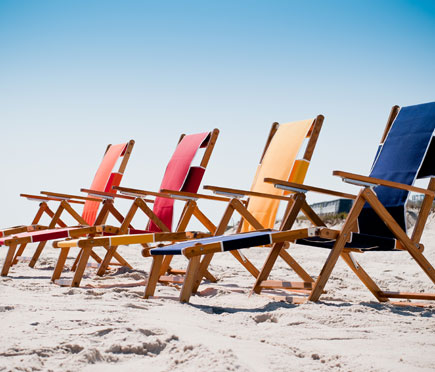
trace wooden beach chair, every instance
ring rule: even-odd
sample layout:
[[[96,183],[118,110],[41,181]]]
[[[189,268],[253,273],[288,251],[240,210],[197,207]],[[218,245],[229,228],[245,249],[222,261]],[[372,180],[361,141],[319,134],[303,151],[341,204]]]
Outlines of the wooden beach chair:
[[[435,195],[435,142],[433,138],[435,127],[435,102],[401,108],[393,107],[370,173],[368,177],[334,170],[333,175],[341,177],[344,181],[362,187],[357,196],[346,195],[355,200],[352,208],[341,230],[328,229],[305,204],[305,193],[309,191],[337,195],[329,190],[272,179],[264,180],[278,187],[294,193],[292,206],[283,225],[282,231],[260,231],[226,237],[224,241],[199,240],[188,244],[181,243],[163,249],[176,250],[190,259],[186,280],[187,285],[182,291],[181,301],[188,301],[199,266],[199,259],[201,255],[222,251],[245,248],[270,243],[273,247],[253,288],[253,293],[260,293],[264,289],[284,289],[289,291],[298,292],[299,296],[291,297],[292,302],[318,301],[337,261],[340,256],[376,298],[379,302],[386,302],[392,299],[408,300],[404,304],[412,304],[411,300],[435,300],[435,294],[419,292],[393,291],[382,290],[356,260],[353,253],[358,252],[389,251],[408,252],[433,283],[435,283],[435,270],[423,254],[423,246],[420,241]],[[286,242],[290,242],[331,249],[330,253],[316,281],[295,282],[268,280],[269,275],[278,257]],[[424,198],[416,224],[408,237],[405,214],[405,204],[410,191],[423,194]],[[304,211],[316,227],[304,229],[291,230],[294,214],[299,210]],[[423,188],[412,186],[416,178],[429,178],[428,187]],[[150,255],[161,254],[158,248],[150,251]]]
[[[121,226],[117,228],[112,226],[100,226],[101,233],[107,237],[91,237],[87,239],[61,241],[53,244],[54,248],[60,248],[60,255],[52,277],[53,282],[59,281],[69,250],[74,247],[80,247],[80,257],[70,286],[79,286],[89,259],[95,247],[104,246],[107,251],[97,273],[99,276],[104,274],[112,258],[117,255],[117,249],[119,245],[137,244],[137,234],[141,234],[147,236],[138,243],[144,245],[161,240],[165,241],[184,240],[193,235],[184,231],[193,215],[206,227],[213,231],[215,227],[199,209],[195,200],[191,199],[180,198],[185,204],[180,219],[175,230],[172,231],[174,199],[167,194],[123,187],[115,187],[123,195],[107,195],[107,193],[84,189],[92,195],[104,198],[113,199],[119,197],[129,197],[135,199],[131,207],[123,219]],[[181,136],[176,149],[168,164],[161,184],[161,188],[169,189],[191,193],[196,193],[199,187],[213,151],[220,131],[215,129],[210,132]],[[132,229],[131,222],[138,211],[142,211],[149,219],[147,227],[143,230]],[[205,148],[198,167],[192,164],[194,158],[199,148]],[[146,200],[146,196],[154,196],[155,200]],[[153,208],[148,207],[147,202],[153,202]]]
[[[34,267],[48,240],[66,238],[70,236],[84,236],[76,234],[76,228],[85,226],[85,233],[96,232],[92,225],[104,223],[110,212],[118,217],[119,213],[110,203],[106,203],[101,210],[97,218],[97,214],[101,203],[101,199],[88,196],[81,196],[42,191],[45,196],[38,195],[20,194],[28,199],[38,201],[40,205],[31,225],[18,227],[10,229],[0,238],[0,245],[8,246],[8,252],[1,273],[2,277],[7,275],[11,266],[18,261],[18,258],[22,255],[27,244],[39,242],[31,260],[29,266]],[[97,190],[104,191],[111,195],[117,192],[111,188],[120,184],[135,142],[132,140],[127,143],[115,145],[108,145],[102,160],[93,180],[91,187]],[[79,226],[67,226],[61,218],[63,213],[67,213],[81,225]],[[45,213],[50,217],[49,225],[45,226],[38,224]],[[82,214],[78,214],[71,204],[84,204]],[[51,210],[48,204],[49,200],[60,203],[55,211]],[[119,166],[116,171],[114,168],[119,161]]]
[[[203,225],[216,236],[224,233],[235,210],[241,215],[242,219],[239,225],[239,231],[248,231],[253,227],[258,228],[273,227],[280,201],[290,201],[289,197],[283,195],[283,191],[275,189],[262,181],[265,175],[272,175],[298,182],[303,181],[319,135],[324,117],[320,115],[314,119],[280,125],[276,123],[273,124],[268,138],[250,191],[209,186],[204,187],[226,196],[220,197],[189,192],[161,189],[173,198],[185,198],[191,201],[202,198],[228,202],[228,207],[217,228],[208,219]],[[174,270],[169,266],[173,255],[166,255],[161,263],[157,280],[164,283],[173,283],[182,284],[183,278],[176,275],[184,274],[185,270]],[[169,240],[160,234],[157,238],[149,234],[133,236],[121,236],[113,237],[110,241],[112,247],[123,244],[137,244]],[[232,255],[254,276],[258,275],[259,271],[247,258],[235,250]],[[108,239],[100,238],[88,240],[80,239],[77,244],[83,248],[91,246],[109,245]],[[294,266],[295,262],[287,253],[283,251],[282,256],[287,263]],[[301,159],[296,159],[306,138],[308,139]],[[214,281],[213,277],[205,267],[202,276]],[[149,247],[143,250],[144,257],[149,256]],[[58,246],[67,246],[68,242],[59,242]],[[240,200],[245,195],[250,199]],[[184,240],[192,236],[184,235]],[[212,257],[207,257],[209,263]],[[204,221],[205,214],[201,217]],[[268,199],[264,198],[266,194]]]
[[[238,212],[242,218],[238,227],[238,231],[245,232],[257,229],[272,228],[276,221],[276,217],[280,201],[288,202],[291,198],[283,195],[283,191],[272,187],[263,181],[265,176],[275,174],[279,177],[296,182],[303,182],[324,120],[324,116],[320,115],[313,119],[279,125],[277,122],[273,124],[250,190],[244,190],[212,186],[203,187],[230,198],[225,212],[213,235],[223,235],[234,212]],[[146,291],[154,293],[157,281],[164,283],[172,279],[163,275],[167,268],[168,264],[174,255],[169,254],[164,257],[154,258],[152,269]],[[258,276],[259,270],[241,252],[234,250],[232,254],[254,277]],[[310,277],[305,272],[285,250],[280,254],[284,261],[306,278]],[[195,289],[199,286],[202,279],[208,272],[208,267],[214,255],[206,255],[203,260],[202,267],[195,283]],[[173,195],[190,196],[182,193],[171,193]],[[149,251],[143,251],[144,256],[150,256]],[[298,155],[302,152],[302,158],[298,160]],[[248,199],[243,200],[246,195]]]

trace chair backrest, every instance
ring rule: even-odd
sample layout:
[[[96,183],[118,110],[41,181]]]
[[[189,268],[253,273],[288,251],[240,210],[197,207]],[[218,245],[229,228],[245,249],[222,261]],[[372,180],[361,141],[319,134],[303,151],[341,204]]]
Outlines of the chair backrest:
[[[160,190],[164,189],[196,193],[198,190],[207,166],[219,133],[219,129],[215,129],[211,132],[188,135],[182,135],[178,144],[166,168],[160,188]],[[154,202],[153,211],[158,218],[172,231],[172,225],[174,200],[169,198],[156,197]],[[205,150],[199,166],[191,166],[195,156],[199,148],[205,148]],[[153,232],[159,232],[162,230],[150,220],[146,230]]]
[[[323,116],[319,115],[318,118],[282,124],[274,123],[273,125],[251,187],[251,191],[273,194],[274,195],[283,195],[284,191],[276,188],[271,184],[264,182],[264,178],[268,177],[291,181],[292,182],[303,183],[320,131],[323,121]],[[279,205],[279,200],[259,197],[250,197],[247,208],[250,213],[266,228],[272,228],[274,226]],[[241,227],[242,232],[251,231],[255,229],[244,220]],[[309,138],[302,160],[297,158],[306,138]]]
[[[95,175],[90,188],[91,190],[102,191],[112,193],[116,193],[116,190],[111,189],[114,186],[119,186],[124,172],[134,145],[134,141],[130,140],[129,142],[115,145],[108,145],[106,151],[99,167]],[[89,225],[93,225],[95,221],[100,204],[100,202],[94,201],[86,201],[82,213],[82,217]],[[116,164],[121,157],[123,158],[117,171],[113,171]]]
[[[370,173],[371,177],[412,185],[417,178],[431,177],[435,175],[435,143],[433,139],[435,127],[435,102],[405,107],[398,110],[394,106],[392,113],[396,110],[397,116],[390,115],[390,119],[379,147]],[[409,195],[408,191],[379,186],[374,189],[380,201],[402,228],[406,231],[406,225],[405,204]],[[363,209],[358,219],[359,232],[372,235],[387,237],[395,237],[367,203]]]

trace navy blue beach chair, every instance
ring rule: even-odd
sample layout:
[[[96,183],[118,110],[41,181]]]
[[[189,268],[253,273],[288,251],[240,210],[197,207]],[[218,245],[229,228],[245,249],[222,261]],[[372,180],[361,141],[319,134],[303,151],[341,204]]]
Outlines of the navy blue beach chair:
[[[179,299],[184,302],[188,301],[192,292],[197,288],[195,284],[201,276],[206,267],[201,267],[201,257],[208,254],[265,245],[273,245],[253,288],[253,293],[259,293],[264,289],[283,289],[296,292],[298,296],[286,297],[294,302],[317,301],[320,297],[340,255],[376,298],[382,303],[391,299],[414,300],[435,300],[435,294],[385,291],[380,288],[355,259],[353,252],[382,251],[407,251],[435,284],[435,269],[423,255],[423,246],[420,241],[435,195],[435,142],[433,138],[435,127],[435,102],[400,108],[396,105],[392,109],[370,173],[368,177],[340,171],[333,171],[334,175],[341,177],[343,181],[362,187],[357,196],[342,194],[355,200],[341,230],[328,229],[316,214],[306,205],[305,194],[309,191],[337,195],[334,191],[268,178],[264,180],[293,193],[293,201],[280,231],[259,231],[222,237],[214,237],[153,249],[149,253],[156,257],[162,254],[183,255],[189,259],[189,267]],[[330,249],[330,253],[317,279],[298,282],[268,280],[269,275],[279,255],[280,251],[288,246],[288,242]],[[405,206],[410,192],[420,193],[424,196],[416,224],[408,237]],[[295,216],[301,210],[313,224],[311,228],[291,230]],[[413,186],[415,180],[421,178],[430,178],[427,189]],[[146,288],[145,297],[154,295],[154,288]],[[150,278],[156,274],[151,271]]]

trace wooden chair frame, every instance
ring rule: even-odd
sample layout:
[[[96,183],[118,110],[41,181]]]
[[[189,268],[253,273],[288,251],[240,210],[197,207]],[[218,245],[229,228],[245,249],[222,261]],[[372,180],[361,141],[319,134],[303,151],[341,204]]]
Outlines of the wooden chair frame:
[[[23,226],[13,229],[8,229],[8,238],[4,243],[9,247],[6,259],[2,268],[1,275],[6,277],[12,265],[16,264],[23,253],[27,245],[32,242],[32,237],[18,238],[14,238],[14,235],[23,232],[29,232],[39,230],[51,229],[67,227],[66,223],[61,218],[62,214],[66,212],[81,225],[77,229],[72,236],[82,236],[85,234],[96,234],[97,230],[89,230],[90,225],[75,210],[71,204],[84,204],[85,201],[94,201],[101,202],[101,198],[41,191],[44,196],[39,195],[19,194],[23,197],[40,202],[38,210],[30,226]],[[102,206],[93,226],[104,224],[110,213],[119,220],[121,214],[113,205],[113,200],[103,200]],[[127,145],[121,160],[117,173],[123,174],[124,173],[134,146],[134,140],[130,140]],[[48,241],[40,241],[30,261],[29,266],[34,267],[42,252],[47,242]],[[46,226],[38,224],[45,212],[51,219],[50,223]],[[48,201],[56,201],[60,203],[54,213],[48,205]],[[130,265],[119,255],[115,258],[123,265]],[[101,263],[101,258],[93,252],[93,256],[96,261]],[[111,145],[109,144],[106,149],[105,153],[108,151]],[[80,230],[81,226],[85,230]],[[82,231],[83,235],[79,235]]]
[[[119,235],[127,234],[132,227],[131,223],[137,212],[140,210],[161,229],[162,233],[150,234],[145,234],[161,241],[181,240],[192,238],[192,233],[185,232],[187,225],[193,216],[209,231],[213,233],[216,227],[199,208],[197,204],[196,198],[192,197],[170,195],[167,193],[157,192],[121,187],[113,187],[121,193],[133,198],[134,200],[128,212],[122,220],[119,228],[111,226],[102,226],[103,233],[107,233]],[[88,239],[82,239],[72,244],[65,242],[54,243],[53,247],[61,249],[59,258],[52,276],[52,281],[55,282],[59,279],[69,252],[70,248],[78,246],[81,250],[71,286],[76,287],[80,286],[81,281],[90,256],[93,254],[93,248],[100,246],[106,248],[106,253],[104,258],[100,263],[97,275],[104,275],[110,263],[112,258],[118,256],[117,250],[118,246],[111,245],[108,239],[91,237]],[[147,204],[151,200],[143,199],[147,196],[170,198],[180,200],[185,203],[181,216],[176,228],[173,232],[164,224]],[[208,164],[219,134],[219,129],[214,129],[211,133],[200,164],[201,168],[206,168]],[[107,196],[105,193],[85,189],[81,190],[103,198],[115,198],[124,196],[119,194]],[[185,272],[180,270],[174,270],[168,265],[167,271],[171,274]],[[211,196],[208,199],[219,200],[228,200],[227,198],[223,198]],[[210,273],[205,274],[211,281],[217,281]],[[145,239],[143,245],[145,250],[149,249],[147,243],[150,240]],[[178,142],[180,142],[186,134],[182,134]]]
[[[261,230],[265,228],[248,210],[249,196],[263,197],[284,201],[288,203],[285,215],[289,215],[293,201],[292,197],[282,196],[237,189],[212,186],[204,186],[204,189],[208,189],[231,198],[214,234],[216,236],[224,234],[233,214],[237,211],[241,217],[238,227],[239,232],[245,220],[256,230]],[[151,297],[154,293],[156,288],[157,282],[165,282],[171,280],[164,275],[173,256],[153,256],[153,263],[146,290],[146,297]],[[209,275],[208,268],[213,257],[213,253],[204,255],[195,272],[195,278],[186,277],[185,280],[192,281],[192,285],[188,284],[182,287],[190,288],[187,292],[196,293],[203,278]],[[312,157],[324,119],[323,115],[318,115],[313,122],[309,140],[305,149],[303,160],[310,161]],[[305,280],[310,281],[314,281],[299,264],[283,249],[280,254],[284,261]],[[249,260],[248,258],[236,250],[230,252],[237,260],[243,266],[256,278],[260,272]],[[260,159],[260,165],[274,136],[280,125],[275,122],[272,126],[264,149]],[[176,192],[171,193],[180,196],[185,196],[185,193]],[[299,207],[307,209],[308,205],[304,203]],[[239,200],[243,196],[248,196],[247,200]],[[143,252],[145,256],[150,256],[148,252]],[[198,193],[197,197],[204,197]],[[297,214],[291,218],[296,218]],[[177,282],[182,283],[182,279]],[[158,270],[159,275],[155,274]],[[187,273],[191,264],[190,262]]]
[[[263,289],[281,289],[299,294],[293,297],[285,296],[285,300],[295,303],[301,303],[319,300],[335,265],[340,256],[379,302],[386,302],[392,299],[400,299],[409,301],[394,304],[407,305],[423,305],[410,300],[435,300],[435,293],[418,293],[382,290],[356,260],[352,253],[363,250],[345,248],[351,233],[357,231],[356,221],[365,203],[369,203],[373,209],[383,220],[397,240],[397,248],[408,252],[434,284],[435,282],[435,271],[433,266],[423,255],[424,246],[420,242],[421,237],[435,196],[435,178],[430,179],[427,189],[340,171],[334,171],[333,174],[349,181],[353,184],[360,184],[362,188],[357,196],[320,188],[267,178],[264,180],[293,193],[291,204],[281,227],[282,232],[274,232],[271,236],[273,245],[251,292],[259,295]],[[335,239],[335,243],[316,280],[307,280],[303,278],[298,270],[294,270],[304,281],[298,282],[268,280],[270,273],[282,251],[286,248],[286,243],[309,237],[314,236],[330,239]],[[379,185],[421,193],[425,195],[416,224],[410,237],[398,224],[377,197],[372,188]],[[308,191],[354,199],[354,203],[341,230],[329,229],[305,201],[305,195]],[[222,251],[220,243],[197,244],[184,250],[183,254],[189,259],[189,263],[185,281],[180,294],[180,301],[188,302],[191,294],[195,293],[197,281],[200,276],[201,257]],[[301,210],[313,224],[315,228],[291,230],[295,219]],[[383,143],[399,110],[399,106],[394,106],[392,110],[382,138]],[[157,267],[161,264],[162,256],[154,256],[153,266]],[[146,288],[145,297],[149,299],[154,293],[154,288]],[[150,281],[155,280],[156,270],[151,270]]]
[[[357,219],[365,203],[369,204],[397,239],[397,248],[408,252],[430,279],[435,284],[435,269],[423,255],[424,248],[420,241],[435,195],[435,178],[430,178],[427,189],[420,188],[410,185],[339,171],[334,171],[333,175],[341,177],[346,182],[363,186],[352,207],[341,230],[337,232],[336,241],[316,281],[308,293],[308,301],[318,301],[337,261],[340,256],[375,297],[379,302],[386,302],[390,299],[425,300],[435,300],[435,294],[383,291],[355,259],[352,255],[352,249],[344,248],[351,232],[357,231]],[[410,239],[407,232],[403,230],[379,200],[372,188],[377,185],[421,193],[425,196]],[[253,288],[253,293],[260,293],[263,288],[267,288],[267,279],[276,259],[276,250],[272,249]],[[393,123],[399,112],[399,106],[393,106],[381,139],[381,144],[385,141]],[[270,179],[266,181],[285,186],[295,186],[284,182]],[[319,191],[312,187],[307,186],[304,191]],[[282,283],[276,283],[275,288],[283,288]],[[287,285],[286,289],[290,289]]]

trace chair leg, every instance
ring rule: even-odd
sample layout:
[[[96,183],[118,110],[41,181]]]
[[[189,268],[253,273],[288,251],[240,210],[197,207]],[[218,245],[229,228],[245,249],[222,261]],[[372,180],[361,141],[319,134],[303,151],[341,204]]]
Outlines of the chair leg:
[[[197,272],[199,268],[200,262],[200,256],[195,256],[190,259],[183,284],[180,294],[180,302],[189,302],[190,297],[193,291],[193,286],[195,283],[195,278],[197,278]]]
[[[51,279],[52,283],[59,279],[63,270],[70,248],[61,248],[61,250],[54,270]]]
[[[47,242],[45,241],[41,241],[38,245],[35,251],[29,264],[29,267],[34,268],[34,267],[42,252]]]
[[[184,270],[175,270],[170,267],[170,264],[173,258],[173,256],[165,256],[160,272],[161,276],[167,274],[172,275],[170,274],[179,275],[185,275],[186,271]],[[213,274],[211,274],[207,269],[204,274],[204,278],[208,280],[213,283],[216,283],[217,281]]]
[[[8,250],[3,267],[1,272],[1,276],[7,276],[8,273],[10,268],[12,265],[15,252],[17,248],[17,244],[13,244],[9,246]]]
[[[18,257],[21,257],[24,251],[26,246],[27,246],[27,243],[24,243],[20,245],[17,251],[13,260],[12,266],[18,263]]]
[[[340,233],[315,283],[312,291],[307,300],[316,302],[320,297],[336,263],[341,254],[342,253],[351,231],[357,218],[361,211],[366,201],[364,197],[365,189],[360,192],[349,213],[346,221],[340,232]]]
[[[164,275],[169,272],[168,271],[170,268],[170,264],[173,258],[173,256],[169,255],[165,255],[164,258],[162,262],[162,265],[160,269],[160,275]]]
[[[256,278],[257,278],[260,272],[252,263],[252,262],[248,260],[245,256],[242,256],[238,250],[234,250],[229,252],[245,267],[250,274]]]
[[[90,255],[99,265],[102,261],[101,257],[95,252],[92,250],[91,249]]]
[[[285,249],[281,249],[280,253],[279,254],[282,259],[290,266],[301,279],[305,282],[314,282],[314,280],[299,264]]]
[[[196,272],[195,278],[192,285],[191,286],[191,290],[192,294],[197,292],[205,273],[213,257],[213,254],[206,254],[201,261],[197,270],[195,270]],[[186,273],[186,277],[187,277],[187,271]],[[189,260],[189,264],[190,266],[190,262]],[[186,282],[186,278],[185,279]]]
[[[103,259],[97,272],[98,277],[99,276],[103,276],[107,270],[108,267],[110,263],[117,248],[118,247],[112,246],[110,247],[108,247],[107,250],[106,254]]]
[[[279,256],[281,250],[285,243],[276,243],[271,249],[267,258],[257,278],[253,288],[251,292],[252,293],[260,294],[262,289],[261,286],[262,282],[267,279],[276,261]]]
[[[82,253],[80,259],[80,260],[76,268],[71,286],[74,287],[79,287],[86,267],[90,256],[91,250],[92,249],[87,247],[82,249]]]
[[[71,267],[71,271],[75,272],[78,264],[80,260],[82,253],[82,249],[80,249],[80,250],[74,261],[73,265]]]
[[[160,271],[164,256],[153,256],[153,260],[151,269],[147,284],[145,289],[144,298],[147,299],[152,296],[154,295],[157,283],[160,276]]]
[[[381,296],[382,291],[367,273],[354,258],[350,252],[343,252],[341,255],[346,263],[376,298],[380,302],[387,302],[388,298]]]

